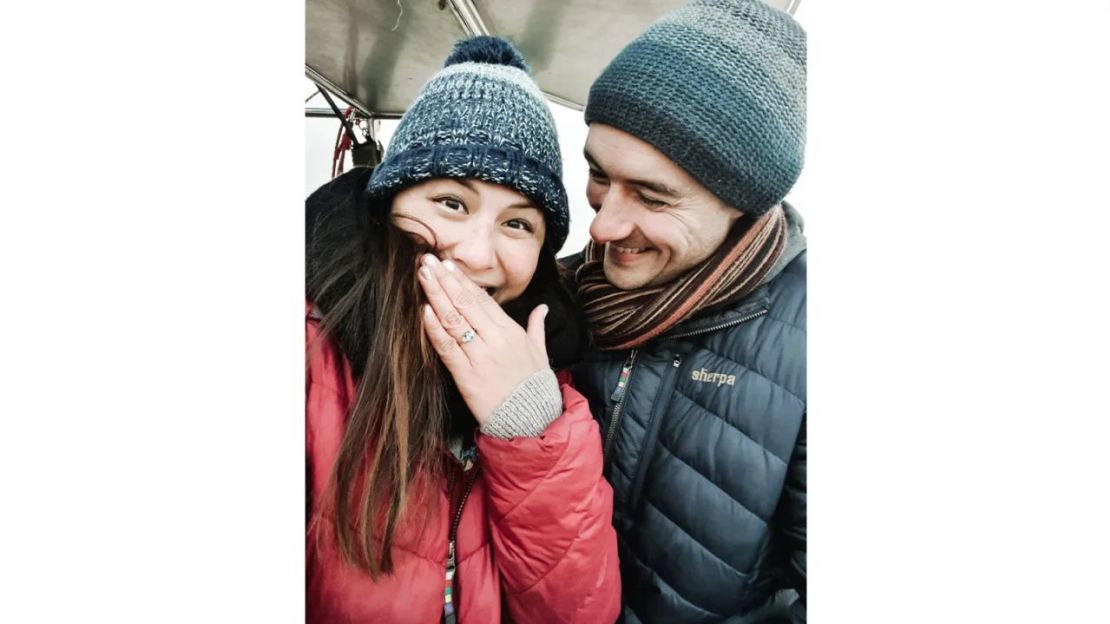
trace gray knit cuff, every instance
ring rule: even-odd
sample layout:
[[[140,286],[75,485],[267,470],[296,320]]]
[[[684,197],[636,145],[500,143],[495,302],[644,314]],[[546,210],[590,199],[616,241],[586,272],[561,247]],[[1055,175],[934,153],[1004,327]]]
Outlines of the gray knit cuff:
[[[563,409],[562,394],[554,373],[549,367],[535,373],[519,384],[502,404],[496,408],[490,418],[481,427],[481,432],[492,437],[508,440],[514,437],[538,437],[544,432],[548,425],[561,415]]]

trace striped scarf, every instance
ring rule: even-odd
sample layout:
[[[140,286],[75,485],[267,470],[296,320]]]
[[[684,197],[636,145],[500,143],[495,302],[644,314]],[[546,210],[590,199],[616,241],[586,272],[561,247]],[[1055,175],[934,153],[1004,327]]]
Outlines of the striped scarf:
[[[777,205],[764,215],[754,218],[746,216],[737,221],[723,242],[709,258],[669,283],[632,290],[621,290],[607,281],[603,271],[604,246],[589,242],[584,253],[585,261],[576,274],[578,289],[595,347],[601,350],[629,349],[645,343],[701,310],[740,299],[756,288],[784,251],[787,239],[787,222],[781,205]]]

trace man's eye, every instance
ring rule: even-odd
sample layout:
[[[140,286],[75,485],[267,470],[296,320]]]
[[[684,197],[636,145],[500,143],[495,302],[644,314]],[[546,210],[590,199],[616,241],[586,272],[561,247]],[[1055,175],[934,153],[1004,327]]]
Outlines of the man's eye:
[[[442,197],[435,200],[443,205],[450,210],[458,212],[467,212],[465,204],[459,199],[452,197]]]
[[[532,224],[526,220],[520,219],[512,219],[504,224],[512,229],[519,229],[531,233],[535,231],[535,230]]]
[[[666,202],[660,201],[641,194],[638,199],[646,206],[654,208],[658,208],[666,206],[668,204]]]

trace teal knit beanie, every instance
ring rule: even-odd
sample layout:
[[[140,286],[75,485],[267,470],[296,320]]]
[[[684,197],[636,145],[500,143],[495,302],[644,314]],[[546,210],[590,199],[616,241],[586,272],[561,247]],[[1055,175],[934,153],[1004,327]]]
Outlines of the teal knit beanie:
[[[585,114],[586,122],[611,125],[653,145],[724,202],[746,214],[760,216],[782,200],[798,178],[803,164],[806,117],[806,34],[793,17],[758,0],[693,0],[659,19],[618,54],[591,87]]]
[[[513,188],[536,203],[545,216],[548,242],[553,250],[560,249],[568,233],[569,214],[561,167],[562,162],[553,117],[521,54],[507,40],[481,35],[457,43],[444,68],[430,79],[401,119],[380,165],[375,169],[366,189],[368,198],[380,204],[405,188],[436,177],[472,178]]]

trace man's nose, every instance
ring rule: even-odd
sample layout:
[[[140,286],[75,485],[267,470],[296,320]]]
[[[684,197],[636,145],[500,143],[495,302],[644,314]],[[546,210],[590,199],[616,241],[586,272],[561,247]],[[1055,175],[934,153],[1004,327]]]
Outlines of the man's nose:
[[[599,244],[622,240],[630,236],[635,229],[635,223],[631,220],[630,207],[625,200],[616,189],[611,188],[606,193],[588,231],[592,239]]]

